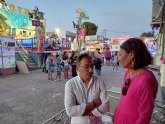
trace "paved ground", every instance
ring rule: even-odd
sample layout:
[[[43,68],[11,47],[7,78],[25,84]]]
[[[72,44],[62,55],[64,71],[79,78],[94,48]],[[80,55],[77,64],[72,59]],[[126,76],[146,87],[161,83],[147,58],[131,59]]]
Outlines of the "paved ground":
[[[64,109],[64,88],[65,82],[68,80],[63,80],[59,82],[49,81],[47,79],[47,74],[40,71],[42,70],[40,69],[32,71],[31,70],[30,74],[19,74],[19,73],[5,77],[0,77],[0,124],[40,124],[48,119],[63,109]],[[121,68],[120,67],[118,71],[112,71],[112,67],[110,66],[103,66],[102,70],[102,74],[105,81],[108,89],[110,89],[112,86],[120,88],[122,79],[123,79],[123,75],[125,70]],[[159,80],[159,78],[156,72],[155,73],[155,74]]]

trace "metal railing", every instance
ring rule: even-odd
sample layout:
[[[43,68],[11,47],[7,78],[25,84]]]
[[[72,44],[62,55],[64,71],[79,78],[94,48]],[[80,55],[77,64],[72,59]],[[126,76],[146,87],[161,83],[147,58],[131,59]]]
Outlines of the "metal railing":
[[[19,43],[16,39],[16,43],[20,46],[21,50],[28,54],[27,50],[20,44],[22,43]]]
[[[63,124],[61,123],[66,124],[70,124],[70,119],[68,115],[66,114],[66,110],[65,109],[61,111],[54,116],[49,119],[41,124]]]
[[[120,97],[119,98],[120,94],[120,91],[117,87],[117,89],[114,87],[113,87],[107,91],[109,92],[110,106],[111,106],[109,114],[111,117],[112,118],[114,114],[115,109],[119,101]]]
[[[158,101],[155,102],[155,106],[152,116],[152,123],[157,123],[158,122],[165,123],[165,103]]]
[[[20,46],[21,50],[20,52],[19,50],[19,54],[24,61],[25,62],[27,62],[25,58],[20,54],[22,51],[26,53],[28,56],[28,53],[26,49],[20,44],[22,43],[19,43],[16,39],[16,44],[18,44]]]

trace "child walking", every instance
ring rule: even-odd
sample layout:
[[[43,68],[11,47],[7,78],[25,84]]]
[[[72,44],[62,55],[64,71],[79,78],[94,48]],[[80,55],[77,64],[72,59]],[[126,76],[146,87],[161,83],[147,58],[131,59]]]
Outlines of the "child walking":
[[[61,78],[61,63],[60,56],[58,55],[56,55],[55,66],[55,70],[56,74],[55,81],[57,81],[57,78],[60,82]]]

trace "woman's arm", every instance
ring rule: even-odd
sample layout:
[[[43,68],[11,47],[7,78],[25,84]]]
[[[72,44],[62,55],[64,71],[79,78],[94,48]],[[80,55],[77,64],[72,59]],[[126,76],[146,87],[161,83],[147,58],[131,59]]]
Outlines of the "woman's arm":
[[[155,93],[156,95],[157,91],[158,90],[154,90],[158,88],[158,87],[154,85],[158,83],[154,80],[150,79],[145,79],[147,80],[144,80],[141,86],[139,91],[140,99],[139,113],[139,117],[136,123],[137,124],[149,124],[150,122],[152,113],[154,108],[155,100]],[[156,91],[156,93],[154,92]]]

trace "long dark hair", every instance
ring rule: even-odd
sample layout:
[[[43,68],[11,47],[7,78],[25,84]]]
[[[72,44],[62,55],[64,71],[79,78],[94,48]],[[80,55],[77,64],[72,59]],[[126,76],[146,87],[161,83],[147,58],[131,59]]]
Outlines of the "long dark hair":
[[[143,68],[147,66],[152,63],[152,57],[146,46],[142,40],[137,38],[131,38],[127,40],[119,47],[124,50],[128,53],[130,53],[132,51],[134,54],[134,60],[133,60],[134,62],[133,69]]]

